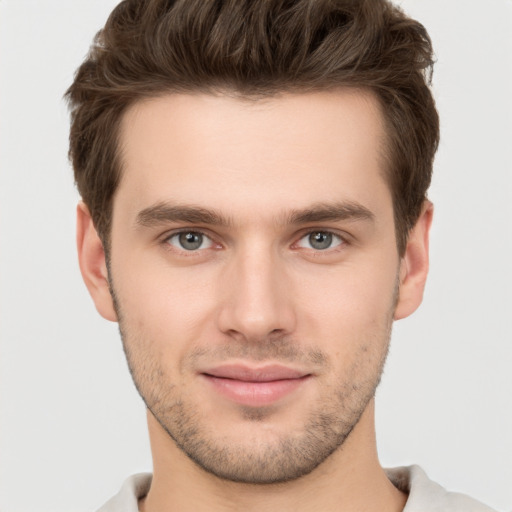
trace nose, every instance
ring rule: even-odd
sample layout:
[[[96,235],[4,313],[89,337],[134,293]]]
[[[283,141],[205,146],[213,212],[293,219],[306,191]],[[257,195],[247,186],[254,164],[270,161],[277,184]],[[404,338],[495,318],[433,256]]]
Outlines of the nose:
[[[290,282],[287,276],[285,264],[276,253],[269,249],[251,250],[242,250],[231,260],[220,284],[223,291],[219,294],[222,298],[218,320],[220,330],[228,335],[247,341],[263,341],[271,337],[277,337],[289,334],[295,329],[296,319],[293,303]]]

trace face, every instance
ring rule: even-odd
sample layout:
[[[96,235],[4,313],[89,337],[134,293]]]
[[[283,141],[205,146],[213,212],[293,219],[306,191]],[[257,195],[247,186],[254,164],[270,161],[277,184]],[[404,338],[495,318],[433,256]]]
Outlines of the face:
[[[385,144],[381,114],[373,96],[359,92],[337,92],[290,95],[255,101],[208,95],[171,95],[138,103],[127,112],[121,128],[122,179],[114,198],[109,280],[129,365],[137,387],[151,413],[179,447],[202,468],[218,476],[235,481],[262,483],[285,481],[309,473],[342,445],[373,397],[386,356],[400,278],[391,195],[384,177],[382,152]]]

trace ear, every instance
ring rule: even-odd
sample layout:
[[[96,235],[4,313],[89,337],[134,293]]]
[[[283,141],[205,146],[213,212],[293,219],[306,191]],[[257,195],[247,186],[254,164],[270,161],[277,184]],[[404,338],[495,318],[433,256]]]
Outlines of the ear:
[[[106,319],[112,321],[118,321],[109,287],[107,267],[103,245],[94,226],[90,213],[86,205],[81,201],[77,207],[77,244],[79,264],[82,276],[85,283],[99,313]]]
[[[433,215],[433,206],[431,202],[426,200],[423,205],[420,217],[410,232],[404,256],[402,257],[400,265],[400,277],[399,296],[394,316],[395,321],[404,318],[412,314],[421,304],[429,267],[429,232]]]

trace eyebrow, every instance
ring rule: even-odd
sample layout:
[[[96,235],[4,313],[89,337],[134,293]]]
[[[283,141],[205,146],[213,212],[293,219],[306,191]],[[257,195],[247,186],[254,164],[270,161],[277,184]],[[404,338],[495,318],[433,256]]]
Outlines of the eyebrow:
[[[288,222],[291,224],[303,224],[315,222],[339,221],[352,220],[360,220],[375,221],[375,215],[368,208],[357,202],[338,202],[336,203],[317,203],[310,207],[302,210],[292,210],[288,215]]]
[[[229,227],[233,225],[232,221],[221,213],[214,210],[192,205],[174,205],[165,202],[161,202],[141,210],[136,216],[136,225],[143,227],[152,227],[171,222],[184,222],[192,224],[202,224]],[[284,215],[285,224],[304,224],[318,222],[356,220],[374,221],[375,215],[367,208],[359,203],[353,202],[340,202],[336,203],[317,203],[305,209],[294,209]]]
[[[136,220],[136,224],[143,227],[151,227],[171,222],[185,222],[195,224],[204,224],[225,226],[229,226],[232,224],[230,220],[218,212],[208,209],[192,205],[188,206],[176,205],[161,202],[140,211],[137,215]]]

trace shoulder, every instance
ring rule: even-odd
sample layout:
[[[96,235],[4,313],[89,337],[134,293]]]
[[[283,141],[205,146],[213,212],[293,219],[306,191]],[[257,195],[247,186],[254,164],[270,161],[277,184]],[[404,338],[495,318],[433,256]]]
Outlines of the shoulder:
[[[101,507],[96,512],[138,512],[138,500],[146,495],[150,488],[152,476],[150,473],[140,473],[132,476],[125,480],[119,492]]]
[[[425,472],[418,466],[414,466],[394,468],[386,470],[388,477],[397,488],[409,494],[407,502],[403,512],[496,512],[496,511],[478,501],[460,493],[446,491],[443,487],[429,479]]]

